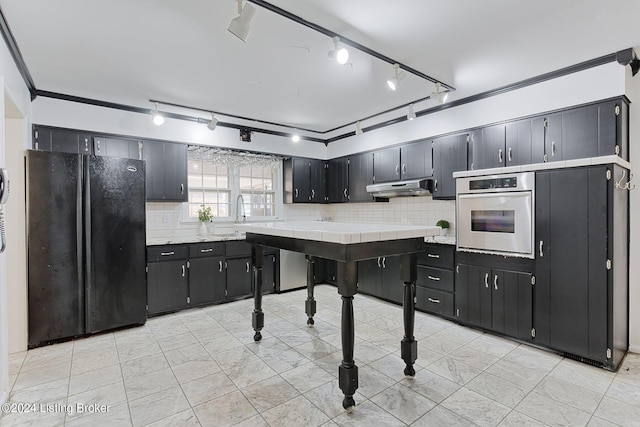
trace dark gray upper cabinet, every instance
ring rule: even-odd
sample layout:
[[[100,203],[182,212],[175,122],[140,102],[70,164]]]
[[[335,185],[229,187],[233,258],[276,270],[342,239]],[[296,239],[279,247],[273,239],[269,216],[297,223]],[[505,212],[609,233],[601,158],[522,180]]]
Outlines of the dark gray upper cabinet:
[[[94,154],[98,156],[104,156],[137,159],[142,160],[143,143],[139,140],[96,136],[93,139]]]
[[[325,203],[327,200],[327,177],[328,165],[327,161],[315,159],[310,159],[310,202],[315,203]]]
[[[329,160],[328,175],[328,194],[329,202],[332,203],[349,202],[349,179],[350,175],[349,166],[349,157],[341,157],[333,159]]]
[[[455,180],[452,176],[453,172],[467,170],[467,133],[447,136],[435,139],[433,143],[434,183],[433,199],[455,199]]]
[[[544,158],[544,145],[542,140],[538,140],[539,145],[534,146],[533,142],[532,125],[533,119],[524,119],[506,124],[505,129],[505,166],[512,166],[543,162]]]
[[[284,203],[322,203],[326,202],[327,182],[327,162],[322,160],[303,158],[291,158],[285,160],[283,164],[284,186]]]
[[[373,153],[368,152],[349,156],[349,172],[348,193],[350,202],[368,202],[373,201],[373,197],[366,190],[366,186],[373,184]]]
[[[187,178],[187,145],[154,141],[143,141],[143,157],[146,162],[146,195],[148,201],[160,201],[183,202],[188,201]]]
[[[405,180],[422,178],[432,176],[433,171],[432,152],[431,141],[419,141],[413,143],[407,144],[400,147],[401,173],[401,179]]]
[[[393,147],[373,152],[374,183],[397,181],[401,180],[400,171],[400,147]]]
[[[43,126],[33,125],[33,148],[41,151],[64,152],[78,154],[93,154],[92,145],[92,139],[91,135],[76,130],[55,128]]]

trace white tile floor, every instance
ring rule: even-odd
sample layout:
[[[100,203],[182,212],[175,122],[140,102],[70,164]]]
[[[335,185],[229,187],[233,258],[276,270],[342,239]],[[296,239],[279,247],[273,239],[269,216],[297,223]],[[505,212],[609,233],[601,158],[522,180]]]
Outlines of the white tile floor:
[[[360,386],[355,397],[358,405],[351,414],[341,409],[342,394],[337,385],[337,367],[341,360],[339,324],[341,304],[335,287],[323,285],[316,288],[317,311],[315,328],[307,328],[304,310],[305,290],[264,297],[265,323],[262,342],[254,343],[251,323],[252,299],[153,318],[144,326],[32,350],[10,356],[11,403],[28,404],[29,412],[3,414],[0,425],[69,426],[198,426],[407,426],[541,426],[545,425],[640,426],[640,355],[629,353],[617,374],[457,325],[419,312],[415,320],[419,351],[415,379],[404,378],[398,343],[403,335],[401,307],[359,295],[355,297],[356,341],[355,359],[359,367]]]

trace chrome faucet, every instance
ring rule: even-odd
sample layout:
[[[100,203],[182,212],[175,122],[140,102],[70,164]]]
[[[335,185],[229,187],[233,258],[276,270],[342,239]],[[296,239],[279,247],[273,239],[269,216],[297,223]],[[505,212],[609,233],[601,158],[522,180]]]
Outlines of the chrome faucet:
[[[236,224],[240,223],[239,217],[239,213],[240,211],[239,206],[242,206],[242,214],[243,212],[242,219],[242,223],[246,223],[246,215],[244,207],[244,200],[242,194],[239,194],[236,200],[236,217],[235,222]]]

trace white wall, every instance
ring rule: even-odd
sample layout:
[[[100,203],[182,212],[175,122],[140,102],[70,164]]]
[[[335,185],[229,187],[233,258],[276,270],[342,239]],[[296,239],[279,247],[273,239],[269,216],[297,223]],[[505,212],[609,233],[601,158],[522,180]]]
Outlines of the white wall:
[[[636,179],[631,183],[637,185],[636,189],[630,192],[630,263],[629,278],[630,282],[629,295],[629,329],[630,351],[640,354],[640,263],[636,262],[640,259],[640,187],[637,182],[638,170],[635,171]],[[640,165],[640,74],[632,78],[630,68],[627,67],[626,77],[627,95],[633,103],[630,107],[630,160],[633,165]],[[640,50],[639,46],[636,51]]]
[[[32,103],[33,123],[54,126],[146,138],[213,146],[280,154],[288,156],[298,156],[326,159],[326,146],[321,143],[303,142],[294,143],[288,138],[259,133],[253,133],[251,143],[239,142],[239,130],[219,127],[212,132],[203,124],[168,118],[163,125],[157,126],[153,124],[149,115],[118,110],[43,97],[39,97]],[[181,114],[193,115],[188,111]]]
[[[347,138],[328,145],[327,154],[328,158],[332,158],[400,143],[521,117],[621,95],[625,94],[624,68],[615,62],[604,65],[545,82],[442,111],[398,124]]]
[[[5,111],[12,115],[18,111],[24,113],[23,128],[29,127],[31,106],[29,92],[20,75],[7,48],[4,43],[0,43],[0,86],[2,93],[0,93],[0,166],[8,169],[10,174],[15,174],[19,176],[20,172],[16,170],[15,165],[9,163],[4,151],[9,144],[18,144],[24,147],[25,141],[16,141],[5,139]],[[10,387],[8,369],[9,333],[8,324],[13,325],[14,319],[7,316],[8,308],[13,302],[7,299],[7,277],[11,277],[12,265],[7,262],[7,253],[0,254],[0,403],[7,400]],[[9,208],[21,196],[11,195],[5,209]],[[9,230],[15,225],[7,219],[5,226]],[[11,284],[26,289],[26,282]],[[7,241],[7,245],[13,245],[17,242]],[[23,243],[25,235],[20,237]],[[8,104],[5,108],[5,101]]]

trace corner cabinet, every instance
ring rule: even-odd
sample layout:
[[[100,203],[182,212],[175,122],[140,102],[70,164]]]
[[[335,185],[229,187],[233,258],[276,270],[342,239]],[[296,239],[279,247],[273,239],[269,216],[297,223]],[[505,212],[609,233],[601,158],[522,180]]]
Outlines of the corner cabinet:
[[[290,158],[284,160],[283,165],[284,188],[283,199],[285,203],[325,203],[327,200],[327,171],[328,165],[326,161],[322,160],[303,158]]]
[[[187,175],[187,145],[183,144],[154,141],[143,141],[143,158],[146,162],[146,197],[147,201],[171,202],[184,202],[188,201]]]
[[[611,369],[616,369],[628,347],[628,237],[629,191],[616,187],[616,182],[622,178],[623,171],[627,176],[629,172],[616,165],[606,165],[544,171],[536,172],[536,246],[535,325],[536,333],[535,342],[566,353],[575,358],[595,362]]]

